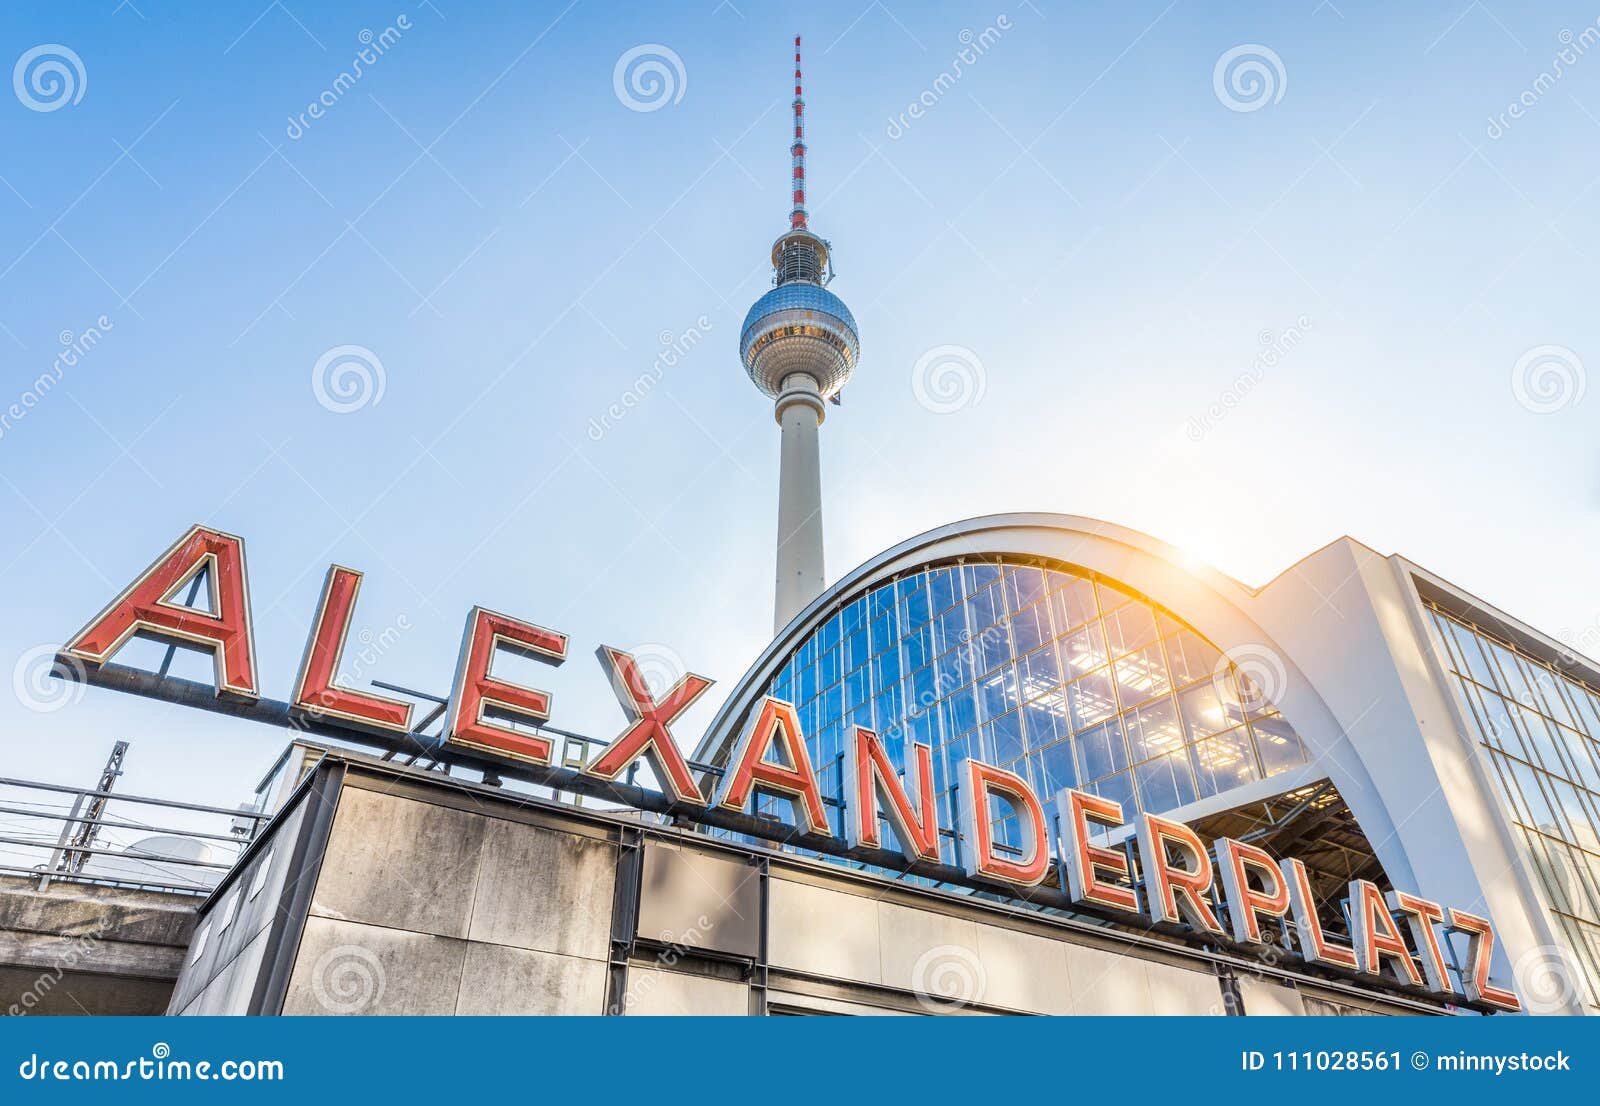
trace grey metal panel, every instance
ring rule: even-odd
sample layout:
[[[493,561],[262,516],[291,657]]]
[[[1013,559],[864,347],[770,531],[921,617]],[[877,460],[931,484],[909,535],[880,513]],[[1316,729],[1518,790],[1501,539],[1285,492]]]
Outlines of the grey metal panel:
[[[970,971],[969,965],[979,961],[976,924],[968,920],[888,902],[879,902],[878,906],[882,981],[885,985],[906,990],[933,993],[934,980],[951,978],[951,974]]]
[[[627,1014],[637,1016],[744,1016],[748,1014],[749,989],[745,984],[709,977],[635,966],[629,973],[629,983],[625,1001]]]
[[[466,941],[314,916],[307,920],[283,1008],[284,1015],[448,1015],[455,1014],[467,945]]]
[[[1032,934],[991,925],[978,925],[977,938],[983,982],[981,1001],[986,1004],[1039,1014],[1071,1015],[1075,1010],[1064,942]]]
[[[1078,1015],[1148,1015],[1161,1012],[1153,1006],[1145,961],[1119,952],[1089,946],[1067,945],[1066,952],[1075,1010]]]
[[[609,842],[499,819],[490,819],[484,836],[482,856],[467,936],[472,940],[600,960],[607,959],[618,847]]]
[[[1298,992],[1292,987],[1247,975],[1239,975],[1236,981],[1243,1000],[1244,1011],[1247,1016],[1302,1016],[1306,1013],[1304,1001]]]
[[[774,966],[831,978],[876,984],[882,982],[877,901],[864,896],[776,878],[770,881],[769,961]]]
[[[309,913],[449,937],[467,936],[487,820],[483,815],[347,786],[342,793]]]
[[[598,961],[498,945],[470,943],[467,948],[455,1013],[461,1015],[598,1015],[603,1013],[607,964]]]
[[[752,864],[712,852],[653,842],[646,845],[637,935],[647,939],[755,958],[760,948],[760,882],[758,869]]]
[[[235,958],[230,969],[232,976],[230,984],[217,1012],[228,1015],[246,1015],[263,966],[269,935],[264,927]]]

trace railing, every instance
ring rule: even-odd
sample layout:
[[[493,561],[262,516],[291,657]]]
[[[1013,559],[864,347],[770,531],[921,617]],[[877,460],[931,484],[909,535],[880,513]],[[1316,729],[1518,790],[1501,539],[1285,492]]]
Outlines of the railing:
[[[35,878],[42,890],[54,882],[73,882],[204,895],[217,883],[270,816],[245,809],[231,809],[135,795],[0,777],[0,873]]]

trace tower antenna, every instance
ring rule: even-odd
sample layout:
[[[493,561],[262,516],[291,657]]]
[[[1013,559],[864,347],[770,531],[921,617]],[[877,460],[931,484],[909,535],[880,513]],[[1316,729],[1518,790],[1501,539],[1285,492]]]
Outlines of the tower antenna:
[[[793,206],[790,219],[791,229],[803,230],[808,228],[808,219],[805,203],[806,180],[805,171],[804,106],[802,86],[801,51],[801,38],[798,34],[795,38],[795,97],[793,102],[794,134],[792,150],[792,176]]]

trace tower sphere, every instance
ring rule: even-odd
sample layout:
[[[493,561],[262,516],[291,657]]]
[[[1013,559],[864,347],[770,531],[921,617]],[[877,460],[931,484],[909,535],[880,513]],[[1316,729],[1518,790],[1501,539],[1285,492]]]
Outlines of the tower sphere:
[[[774,265],[779,284],[753,303],[741,330],[740,355],[749,377],[765,395],[775,398],[783,392],[784,379],[801,373],[812,378],[823,398],[835,397],[853,373],[859,354],[859,336],[853,315],[841,299],[820,284],[829,254],[826,242],[806,230],[794,230],[781,237],[773,247]]]

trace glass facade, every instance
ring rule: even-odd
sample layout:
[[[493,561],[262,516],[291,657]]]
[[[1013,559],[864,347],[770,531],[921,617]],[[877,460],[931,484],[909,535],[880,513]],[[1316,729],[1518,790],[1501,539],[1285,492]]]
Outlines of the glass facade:
[[[1560,930],[1585,978],[1573,982],[1590,1006],[1600,1011],[1600,810],[1600,693],[1479,627],[1434,606],[1432,617],[1470,712],[1508,814],[1520,833]]]
[[[1023,775],[1046,801],[1062,788],[1076,787],[1119,800],[1130,815],[1137,810],[1164,811],[1291,768],[1307,760],[1300,738],[1260,689],[1199,634],[1151,602],[1083,575],[1029,564],[969,560],[915,571],[848,601],[799,647],[765,693],[796,704],[835,832],[842,834],[843,760],[848,727],[861,724],[878,732],[900,772],[911,741],[932,745],[941,826],[958,825],[953,784],[961,761],[971,757]],[[1002,844],[1018,844],[1015,818],[999,803],[991,813]],[[759,797],[757,809],[791,820],[787,800]],[[946,863],[957,863],[956,842],[948,834],[942,844]]]

